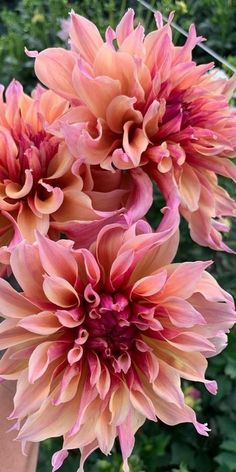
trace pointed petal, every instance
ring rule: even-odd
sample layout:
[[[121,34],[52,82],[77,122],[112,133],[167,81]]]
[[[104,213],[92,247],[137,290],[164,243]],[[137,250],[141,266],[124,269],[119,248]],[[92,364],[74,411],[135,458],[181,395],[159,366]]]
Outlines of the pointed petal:
[[[44,270],[50,275],[54,275],[63,278],[74,285],[78,272],[76,260],[73,257],[69,249],[55,242],[50,240],[39,233],[37,233],[37,239],[39,250],[40,256]]]
[[[71,51],[67,51],[62,48],[48,48],[38,54],[35,61],[35,72],[40,81],[60,95],[64,97],[69,100],[76,99],[77,95],[72,83],[72,72],[76,62],[76,57]]]
[[[71,14],[70,33],[70,37],[73,45],[82,57],[89,63],[93,64],[95,58],[98,51],[103,44],[102,38],[95,24],[90,21],[86,18],[72,12]]]
[[[38,311],[37,307],[30,303],[24,296],[17,292],[12,288],[10,284],[3,279],[0,279],[0,283],[1,303],[0,310],[1,316],[12,318],[21,318],[26,316],[31,315]]]

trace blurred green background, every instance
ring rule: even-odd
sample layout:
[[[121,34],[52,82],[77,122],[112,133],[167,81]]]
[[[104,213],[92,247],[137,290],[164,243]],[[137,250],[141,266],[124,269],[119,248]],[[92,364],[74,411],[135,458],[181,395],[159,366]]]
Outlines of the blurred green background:
[[[198,384],[194,384],[195,392],[187,382],[182,385],[188,402],[198,413],[199,420],[209,423],[211,429],[210,438],[199,437],[191,425],[168,427],[160,423],[148,423],[137,433],[136,444],[130,463],[132,472],[229,472],[236,471],[236,329],[230,333],[228,348],[219,356],[209,361],[208,377],[218,380],[219,390],[217,397],[212,397]],[[109,23],[114,28],[127,7],[134,7],[137,21],[141,21],[148,31],[154,27],[153,15],[136,1],[116,0],[99,1],[83,0],[72,1],[62,0],[0,0],[0,62],[1,72],[0,81],[6,86],[13,77],[20,80],[29,93],[36,82],[33,69],[33,61],[24,54],[24,46],[31,50],[41,50],[50,46],[64,44],[58,35],[61,28],[61,20],[66,17],[71,8],[93,20],[103,33]],[[207,44],[236,67],[236,0],[183,0],[155,2],[149,0],[149,4],[166,14],[175,9],[175,21],[186,30],[191,22],[195,22],[198,32],[208,39]],[[199,247],[190,240],[185,222],[181,225],[181,241],[177,259],[181,261],[213,258],[215,262],[212,272],[216,277],[219,283],[227,290],[236,295],[235,275],[236,257],[228,254],[214,252],[208,249]],[[118,443],[108,458],[95,452],[84,467],[87,472],[120,472],[121,462]],[[51,472],[50,458],[53,452],[61,446],[60,440],[48,440],[42,444],[37,472]],[[80,454],[73,452],[62,468],[60,472],[77,472]],[[154,205],[148,216],[151,223],[156,224],[159,210],[163,205],[160,196],[156,193]],[[227,238],[227,243],[236,250],[236,224],[232,223],[231,231]],[[198,62],[210,62],[212,58],[197,47],[195,57]],[[236,189],[229,181],[222,181],[225,187],[236,199]],[[184,41],[179,33],[174,33],[174,40],[180,44]],[[225,73],[230,74],[226,68]]]

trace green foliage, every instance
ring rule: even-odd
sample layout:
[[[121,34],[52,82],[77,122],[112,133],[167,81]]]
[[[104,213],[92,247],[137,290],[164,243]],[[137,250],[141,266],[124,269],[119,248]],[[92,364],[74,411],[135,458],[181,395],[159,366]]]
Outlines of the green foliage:
[[[61,20],[68,17],[68,13],[72,8],[76,11],[81,13],[92,19],[96,18],[97,25],[103,33],[108,23],[115,24],[121,12],[125,11],[126,1],[121,2],[122,4],[117,13],[113,13],[115,9],[115,0],[110,0],[103,2],[92,2],[89,0],[78,1],[70,0],[21,0],[15,3],[15,9],[9,9],[9,2],[4,3],[0,2],[0,53],[1,75],[1,81],[5,86],[11,81],[13,77],[20,80],[29,92],[36,81],[33,69],[33,60],[27,57],[24,51],[25,46],[30,50],[41,50],[53,46],[61,46],[62,40],[58,37],[58,33],[61,29]]]
[[[161,424],[147,423],[137,434],[136,445],[130,461],[131,472],[229,472],[236,471],[236,329],[230,335],[228,348],[219,356],[209,360],[208,378],[216,378],[219,385],[218,395],[213,397],[199,385],[195,386],[201,393],[201,399],[194,405],[200,420],[209,422],[212,430],[209,438],[200,437],[190,425],[171,427]],[[0,46],[1,82],[6,85],[14,77],[20,80],[29,92],[36,81],[33,71],[33,61],[24,54],[24,46],[33,51],[63,44],[57,33],[61,28],[61,19],[66,17],[71,8],[96,22],[103,34],[108,24],[114,27],[127,7],[131,6],[135,8],[138,21],[142,22],[150,30],[154,24],[152,14],[134,0],[107,0],[102,1],[80,0],[76,1],[70,0],[9,0],[0,2]],[[231,62],[236,67],[236,32],[235,28],[236,12],[236,0],[164,0],[157,2],[149,0],[150,4],[159,8],[165,14],[172,10],[176,11],[175,21],[185,29],[194,21],[200,34],[208,38],[207,44]],[[216,253],[207,248],[201,248],[190,239],[186,223],[181,223],[181,239],[177,259],[181,261],[213,258],[215,262],[211,269],[220,284],[236,296],[234,256],[220,252]],[[121,460],[119,448],[115,445],[112,455],[107,457],[96,451],[87,462],[86,470],[92,472],[120,472]],[[37,472],[47,472],[51,470],[50,461],[51,455],[61,447],[61,440],[46,440],[41,448]],[[160,208],[165,205],[160,194],[156,192],[155,203],[147,216],[155,227],[160,219]],[[73,450],[60,472],[76,472],[79,461],[79,454]],[[236,249],[236,224],[234,222],[226,242]],[[202,62],[212,60],[207,54],[198,49],[195,56]],[[236,190],[230,183],[225,181],[224,185],[236,199]],[[182,44],[183,38],[175,33],[175,39]],[[188,388],[189,383],[185,383],[184,388]]]
[[[236,28],[235,30],[236,12],[236,4],[234,0],[163,0],[157,2],[157,6],[163,13],[167,13],[172,10],[176,11],[175,20],[186,31],[191,23],[195,23],[198,33],[207,39],[207,45],[229,61],[235,67]],[[211,57],[197,47],[196,54],[200,61],[211,61]],[[182,40],[177,32],[176,39]]]

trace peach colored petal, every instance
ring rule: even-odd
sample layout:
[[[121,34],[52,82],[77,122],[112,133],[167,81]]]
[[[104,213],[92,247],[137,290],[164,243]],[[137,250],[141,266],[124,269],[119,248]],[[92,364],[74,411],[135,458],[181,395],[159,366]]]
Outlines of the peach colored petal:
[[[31,441],[36,442],[40,441],[48,437],[57,437],[59,436],[69,429],[73,421],[74,416],[78,408],[78,399],[74,399],[70,404],[70,415],[68,415],[67,404],[61,404],[57,406],[52,407],[50,396],[42,405],[40,409],[35,413],[29,417],[18,436],[19,439],[24,440],[28,440],[29,437]],[[40,425],[37,420],[39,416],[44,419],[40,423]]]
[[[57,179],[64,176],[65,175],[67,171],[69,171],[72,165],[73,161],[73,156],[69,153],[68,148],[64,145],[66,144],[61,144],[59,147],[58,152],[52,159],[49,164],[48,169],[47,176],[44,180],[48,182],[49,181],[53,179]]]
[[[47,397],[49,393],[50,389],[50,375],[52,372],[48,373],[42,377],[39,381],[34,382],[34,384],[30,384],[28,380],[28,372],[24,370],[20,377],[20,386],[15,395],[14,400],[14,409],[11,415],[11,419],[17,418],[19,417],[23,418],[28,410],[31,414],[38,410],[41,404]],[[31,398],[30,405],[30,410],[29,407],[29,398]],[[27,395],[24,393],[27,392]]]
[[[68,101],[62,98],[51,90],[44,90],[42,94],[40,96],[40,101],[39,106],[40,112],[46,119],[49,124],[53,123],[58,117],[59,116],[63,115],[67,110],[69,106],[69,105]],[[48,103],[49,103],[49,101],[52,106],[51,105],[49,109]]]
[[[40,335],[31,333],[31,334],[23,329],[23,328],[15,326],[14,325],[11,320],[6,320],[2,322],[2,325],[0,331],[0,348],[2,349],[6,349],[10,347],[20,345],[18,344],[30,342],[34,340],[40,339]]]
[[[79,98],[89,109],[97,118],[105,118],[106,114],[106,109],[107,107],[114,97],[121,94],[121,87],[119,81],[112,78],[106,76],[102,76],[93,78],[84,73],[77,65],[74,69],[72,78],[75,89]]]
[[[30,169],[26,169],[25,172],[25,181],[23,186],[22,187],[18,184],[13,182],[8,183],[5,188],[6,196],[10,198],[17,199],[25,197],[30,191],[32,189],[33,181],[32,173]]]
[[[1,316],[13,318],[21,318],[33,314],[37,311],[37,307],[32,304],[19,293],[18,293],[11,287],[9,283],[2,279],[0,279],[1,301],[1,306],[0,310],[1,312]]]
[[[131,390],[130,393],[130,400],[135,410],[143,416],[153,421],[157,421],[157,420],[154,407],[150,399],[142,392],[138,390]]]
[[[51,277],[45,275],[43,285],[43,289],[46,296],[49,301],[58,306],[63,308],[67,308],[75,306],[78,302],[78,296],[76,292],[72,286],[67,281],[60,277],[56,276],[49,276]]]
[[[36,211],[40,214],[42,214],[42,218],[46,215],[48,215],[57,211],[61,206],[63,202],[64,197],[63,192],[59,187],[53,187],[50,185],[42,181],[43,182],[39,182],[39,188],[38,190],[40,194],[40,187],[46,190],[46,197],[42,201],[39,197],[37,192],[35,195],[34,200],[34,204]]]
[[[93,63],[97,53],[103,44],[102,38],[98,30],[94,24],[90,21],[83,17],[72,12],[71,14],[70,31],[70,37],[73,45],[87,62]]]
[[[56,276],[64,278],[69,282],[73,284],[76,280],[78,272],[77,265],[75,260],[68,249],[61,245],[56,244],[52,241],[46,238],[39,233],[37,233],[37,239],[39,250],[40,256],[44,270],[46,271],[48,275]]]
[[[22,205],[17,218],[17,223],[21,232],[23,236],[27,241],[32,242],[35,240],[35,231],[36,229],[42,233],[46,234],[49,228],[49,218],[47,214],[43,215],[40,217],[36,216],[31,210],[26,203]]]
[[[38,54],[35,61],[35,70],[37,75],[42,82],[47,86],[53,89],[57,93],[61,95],[67,99],[71,99],[76,98],[76,92],[73,85],[71,75],[74,67],[76,63],[76,58],[74,54],[61,48],[49,48],[45,50]]]
[[[61,326],[57,319],[57,318],[54,313],[46,311],[45,311],[35,315],[31,315],[19,321],[18,325],[26,329],[31,332],[38,334],[47,335],[53,334],[59,330]]]
[[[112,424],[118,426],[124,422],[128,414],[130,406],[129,405],[129,393],[126,387],[127,386],[120,384],[114,391],[111,396],[109,404],[109,408],[112,414],[111,419]]]
[[[142,114],[137,110],[135,110],[133,105],[135,104],[136,100],[135,98],[132,98],[125,95],[119,95],[114,98],[110,103],[107,108],[106,115],[106,120],[108,125],[110,129],[116,133],[122,133],[125,122],[129,121],[137,123],[142,123]]]
[[[143,121],[143,128],[145,135],[149,138],[150,138],[157,133],[159,127],[159,123],[161,120],[164,114],[165,108],[165,103],[162,99],[160,102],[156,100],[153,100],[144,116]]]
[[[116,428],[110,421],[110,414],[107,408],[98,418],[97,423],[96,421],[95,431],[97,438],[99,447],[104,454],[108,454],[112,448],[113,447],[116,435]]]
[[[134,29],[136,30],[131,31],[129,35],[123,40],[120,46],[119,50],[131,54],[129,55],[134,55],[138,57],[145,57],[145,49],[143,44],[144,34],[144,27],[140,24]]]
[[[164,270],[154,275],[152,275],[139,279],[133,286],[131,293],[132,298],[136,296],[141,296],[145,298],[149,298],[150,296],[157,295],[160,290],[164,287],[166,280],[167,276],[167,272]]]
[[[79,225],[79,221],[87,221],[89,222],[100,218],[99,213],[94,210],[90,197],[84,193],[79,191],[75,189],[68,188],[63,191],[63,203],[53,216],[56,222],[68,222],[72,220],[77,220]]]
[[[77,393],[78,387],[80,380],[80,376],[81,372],[79,370],[77,365],[68,366],[64,372],[61,384],[61,388],[58,395],[54,400],[54,404],[57,405],[61,403],[65,403],[73,399]]]
[[[199,261],[190,263],[188,262],[180,264],[172,265],[173,270],[165,285],[165,287],[161,295],[163,299],[172,296],[178,295],[185,299],[189,298],[196,289],[197,284],[201,278],[203,270],[213,263],[211,261],[201,262]],[[191,274],[191,282],[186,285],[185,281],[188,276],[188,273]]]
[[[134,135],[130,141],[130,133],[132,128],[133,122],[129,121],[127,121],[124,126],[123,146],[124,150],[131,160],[134,167],[136,167],[139,165],[141,156],[142,154],[146,149],[148,145],[148,140],[145,135],[143,131],[139,128],[136,129]]]
[[[184,422],[189,422],[193,423],[199,434],[206,436],[208,436],[208,432],[209,430],[206,424],[201,424],[197,422],[195,413],[189,406],[185,405],[181,408],[178,407],[173,403],[166,404],[160,397],[155,403],[156,410],[158,415],[162,421],[169,425],[173,425],[178,424]]]
[[[95,76],[99,77],[109,77],[119,82],[121,94],[130,96],[135,95],[139,100],[144,98],[144,89],[141,83],[141,77],[139,77],[138,69],[132,56],[126,53],[120,51],[118,52],[108,45],[104,44],[97,54],[93,67]]]
[[[109,274],[110,268],[116,257],[119,249],[124,239],[124,231],[122,226],[110,225],[109,230],[105,227],[100,233],[97,243],[97,259],[103,269],[104,273]]]
[[[10,262],[12,271],[18,282],[26,297],[30,298],[33,294],[37,294],[36,299],[42,303],[46,301],[46,299],[42,288],[43,276],[43,269],[39,255],[36,247],[22,242],[23,243],[18,244],[11,256]],[[32,259],[35,262],[32,265]]]
[[[183,168],[179,183],[181,195],[181,201],[182,205],[192,212],[197,210],[199,206],[199,202],[201,189],[199,180],[198,180],[197,176],[188,164],[185,164]]]
[[[14,380],[18,379],[21,372],[26,369],[27,365],[27,360],[22,358],[18,359],[14,358],[15,351],[19,349],[18,346],[16,348],[14,347],[9,348],[3,355],[1,358],[0,362],[1,376],[2,379],[9,379]]]
[[[160,360],[159,363],[159,372],[154,384],[154,388],[153,389],[157,396],[161,398],[165,401],[172,403],[177,404],[180,408],[184,406],[184,395],[181,389],[181,385],[180,378],[179,374],[174,369],[164,362]]]
[[[28,377],[29,383],[33,383],[43,376],[47,369],[50,363],[54,360],[63,355],[66,349],[65,343],[46,341],[40,343],[34,350],[29,359],[28,372]]]

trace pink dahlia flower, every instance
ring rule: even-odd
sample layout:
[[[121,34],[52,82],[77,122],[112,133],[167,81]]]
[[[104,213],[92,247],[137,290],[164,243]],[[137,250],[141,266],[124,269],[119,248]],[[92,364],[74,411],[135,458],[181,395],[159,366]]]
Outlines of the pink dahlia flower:
[[[171,264],[178,245],[178,237],[176,233],[167,239],[164,232],[152,233],[146,222],[141,221],[128,228],[121,225],[109,225],[103,228],[89,250],[84,248],[73,249],[73,241],[65,240],[55,242],[38,233],[37,244],[20,243],[13,251],[11,258],[12,271],[23,292],[18,293],[4,280],[0,279],[1,314],[5,319],[0,326],[0,349],[7,349],[0,361],[0,375],[2,379],[17,380],[17,387],[11,419],[17,420],[20,441],[37,441],[64,435],[63,449],[54,455],[52,461],[54,472],[59,468],[71,449],[81,449],[80,472],[87,456],[98,447],[107,455],[118,436],[123,458],[123,471],[129,471],[127,460],[133,450],[135,432],[147,419],[174,425],[187,422],[192,423],[200,434],[208,436],[208,425],[199,423],[193,409],[185,403],[180,379],[202,382],[211,393],[216,394],[216,382],[205,378],[207,358],[220,352],[227,345],[226,333],[236,320],[236,316],[232,299],[205,270],[211,262]]]
[[[222,241],[221,232],[229,230],[220,217],[235,215],[236,205],[225,190],[218,185],[217,174],[236,179],[236,168],[230,159],[236,155],[236,112],[229,107],[228,100],[236,82],[235,76],[229,80],[219,79],[209,72],[214,64],[197,65],[192,59],[192,50],[203,38],[197,37],[194,25],[190,27],[186,43],[181,48],[173,45],[171,27],[172,14],[164,27],[160,13],[155,14],[158,29],[145,36],[143,25],[133,26],[134,11],[129,8],[114,32],[109,26],[104,42],[95,25],[86,19],[72,12],[70,27],[70,51],[60,48],[46,49],[36,56],[35,71],[41,81],[56,92],[70,101],[74,107],[73,117],[70,112],[60,127],[71,151],[80,161],[110,169],[116,168],[125,170],[143,166],[153,176],[167,200],[176,184],[180,198],[180,212],[188,222],[192,238],[200,244],[216,249],[230,250]]]
[[[152,201],[152,187],[149,177],[140,169],[136,169],[133,173],[126,175],[117,170],[114,174],[96,167],[90,168],[84,164],[78,165],[62,138],[52,135],[48,128],[53,122],[64,114],[70,104],[55,93],[37,86],[31,97],[25,94],[19,81],[12,81],[5,93],[5,101],[2,95],[0,101],[0,247],[10,247],[15,245],[22,237],[31,242],[35,239],[35,228],[46,235],[50,230],[50,236],[55,237],[55,231],[75,233],[79,226],[81,230],[80,239],[87,230],[88,236],[102,225],[104,221],[112,221],[118,214],[126,212],[128,221],[131,222],[143,217],[151,205]],[[90,221],[92,225],[88,233],[87,228]],[[0,248],[0,260],[3,253]]]

